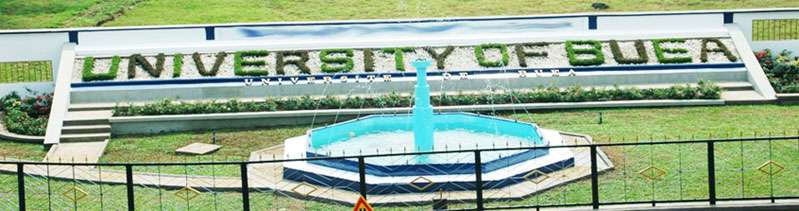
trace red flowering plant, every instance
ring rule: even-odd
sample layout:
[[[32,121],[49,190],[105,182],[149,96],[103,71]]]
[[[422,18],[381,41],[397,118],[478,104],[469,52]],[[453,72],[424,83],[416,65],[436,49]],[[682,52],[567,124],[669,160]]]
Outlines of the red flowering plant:
[[[754,52],[754,53],[764,71],[768,77],[771,84],[777,92],[784,93],[799,93],[799,57],[792,56],[791,51],[784,50],[777,55],[773,55],[772,51],[768,49]]]

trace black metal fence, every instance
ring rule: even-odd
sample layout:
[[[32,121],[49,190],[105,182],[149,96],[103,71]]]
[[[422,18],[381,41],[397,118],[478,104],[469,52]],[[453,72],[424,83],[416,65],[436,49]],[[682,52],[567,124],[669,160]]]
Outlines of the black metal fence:
[[[752,20],[752,39],[755,41],[787,40],[799,40],[799,19],[761,19],[757,20]]]
[[[4,161],[0,163],[5,174],[0,174],[0,205],[4,209],[32,210],[73,209],[89,210],[122,209],[135,210],[265,210],[269,209],[340,210],[350,209],[359,195],[363,195],[379,210],[429,210],[434,207],[452,210],[488,210],[583,206],[597,208],[608,205],[631,204],[657,205],[678,202],[694,202],[712,205],[724,201],[755,200],[778,200],[799,199],[799,136],[715,139],[659,142],[634,142],[586,144],[576,141],[560,146],[536,147],[508,147],[478,150],[451,150],[444,152],[369,154],[338,157],[292,158],[236,162],[151,163],[49,163]],[[388,160],[440,155],[458,163],[474,162],[474,166],[452,165],[455,170],[472,172],[466,175],[448,175],[450,171],[433,172],[431,176],[416,178],[408,184],[396,184],[396,187],[412,185],[417,193],[375,193],[378,181],[369,165],[377,159]],[[550,171],[539,168],[514,178],[512,184],[501,185],[488,181],[497,176],[488,171],[492,152],[546,149],[553,153],[573,153],[573,162]],[[284,167],[310,161],[344,161],[357,163],[357,169],[351,172],[334,172],[342,175],[353,174],[352,181],[319,179],[307,174],[290,172]],[[445,183],[461,190],[435,190],[432,177],[451,176]],[[307,177],[301,182],[284,178]],[[459,181],[474,185],[454,184]]]
[[[50,61],[27,61],[23,62],[0,62],[0,83],[36,82],[52,81],[52,66]]]

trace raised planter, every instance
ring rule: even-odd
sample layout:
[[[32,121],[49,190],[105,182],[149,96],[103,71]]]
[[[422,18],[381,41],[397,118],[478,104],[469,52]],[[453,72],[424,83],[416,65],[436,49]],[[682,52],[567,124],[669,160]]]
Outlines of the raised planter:
[[[256,128],[307,124],[316,123],[320,124],[343,121],[371,114],[394,114],[409,113],[411,108],[404,107],[400,108],[341,109],[259,112],[226,113],[210,114],[166,115],[148,116],[114,117],[110,119],[113,135],[148,134],[168,132],[239,128]],[[725,100],[636,100],[634,101],[613,101],[591,102],[547,103],[512,104],[488,105],[445,106],[433,108],[437,112],[480,112],[518,110],[541,110],[564,109],[599,108],[640,107],[702,106],[715,105],[725,105]]]
[[[799,103],[799,93],[779,93],[775,96],[777,96],[777,101],[782,104],[794,104]]]

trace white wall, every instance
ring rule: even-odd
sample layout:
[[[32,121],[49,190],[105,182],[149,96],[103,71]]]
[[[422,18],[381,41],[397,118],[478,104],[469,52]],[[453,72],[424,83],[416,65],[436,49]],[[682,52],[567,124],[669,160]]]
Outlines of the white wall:
[[[685,31],[702,30],[718,28],[723,26],[723,14],[680,14],[678,15],[655,15],[633,16],[601,16],[597,18],[597,24],[598,30],[641,30],[664,31],[674,30],[681,31]]]
[[[21,61],[51,61],[53,72],[53,76],[57,74],[56,71],[58,68],[59,58],[63,44],[68,42],[68,32],[57,32],[55,33],[39,33],[17,34],[0,34],[0,62]]]
[[[752,26],[752,21],[758,19],[799,19],[799,12],[753,12],[749,13],[736,13],[734,16],[734,23],[738,25],[742,30],[747,40],[749,40],[753,50],[759,50],[767,48],[777,51],[781,51],[785,49],[795,52],[799,52],[799,40],[768,41],[753,41],[752,38],[753,31]]]
[[[34,82],[30,83],[0,83],[0,97],[6,96],[12,92],[15,92],[21,96],[32,96],[35,94],[48,94],[53,92],[54,88],[54,83],[50,82]],[[29,89],[39,93],[31,93],[27,91]]]

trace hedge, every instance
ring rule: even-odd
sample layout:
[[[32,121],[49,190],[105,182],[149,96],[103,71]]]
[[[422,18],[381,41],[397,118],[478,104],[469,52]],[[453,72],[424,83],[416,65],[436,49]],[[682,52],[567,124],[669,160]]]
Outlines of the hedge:
[[[570,64],[576,66],[591,66],[604,64],[605,60],[602,51],[602,46],[601,42],[593,40],[584,40],[580,41],[565,41],[565,47],[567,52],[567,56]],[[587,54],[594,55],[594,57],[589,59],[581,59],[577,58],[577,54]],[[575,45],[590,45],[592,48],[575,48],[574,49]]]
[[[700,60],[704,63],[708,62],[708,53],[712,52],[713,53],[723,53],[727,59],[731,62],[737,61],[738,59],[719,39],[713,38],[709,38],[711,39],[702,39],[702,44],[701,51]],[[707,45],[710,41],[711,42],[715,43],[717,47],[713,49],[709,49],[708,50]]]
[[[615,61],[620,64],[643,64],[648,62],[649,58],[643,41],[641,40],[635,40],[634,45],[636,50],[637,56],[636,58],[625,58],[618,43],[618,41],[614,40],[610,40],[609,43]]]
[[[350,72],[354,67],[354,63],[352,58],[354,54],[352,49],[324,49],[320,51],[320,61],[322,62],[321,69],[322,72],[330,73],[345,72]],[[345,56],[334,56],[331,54],[342,54]]]
[[[440,53],[436,52],[436,51],[434,47],[425,47],[424,50],[436,61],[436,65],[437,69],[442,70],[446,69],[445,68],[446,62],[446,58],[454,51],[455,47],[451,46],[446,46],[442,52]]]
[[[657,58],[660,63],[666,64],[687,63],[691,63],[692,59],[690,56],[686,57],[675,56],[670,58],[665,56],[666,53],[677,54],[684,54],[688,53],[688,50],[684,48],[663,48],[660,43],[683,43],[686,41],[683,39],[656,39],[652,41],[655,52]]]
[[[175,54],[173,58],[173,78],[177,78],[181,76],[182,72],[183,62],[183,54],[177,53],[179,54]]]
[[[436,106],[467,105],[513,104],[526,103],[606,101],[617,100],[672,99],[719,99],[721,89],[713,83],[700,82],[698,86],[673,86],[669,88],[652,88],[644,89],[615,87],[598,89],[594,88],[586,89],[578,86],[570,87],[565,89],[540,87],[531,91],[515,91],[503,93],[474,95],[463,94],[435,96],[431,98],[431,103]],[[373,97],[350,96],[343,98],[329,96],[322,98],[313,98],[308,96],[284,98],[268,98],[263,102],[244,102],[232,100],[226,102],[182,103],[165,100],[155,103],[125,107],[116,106],[113,110],[115,116],[165,115],[170,114],[189,114],[276,111],[332,109],[342,109],[402,107],[412,107],[412,96],[402,96],[395,93],[385,95]]]
[[[311,72],[310,68],[307,67],[306,63],[309,59],[308,52],[306,51],[284,51],[276,54],[276,71],[278,75],[285,75],[285,66],[292,65],[299,69],[301,73],[306,74],[310,74]],[[287,56],[295,56],[300,59],[286,59]]]
[[[82,74],[82,80],[85,81],[109,80],[112,80],[116,78],[121,60],[119,56],[113,56],[111,66],[108,72],[104,73],[94,73],[94,64],[95,60],[94,57],[85,57],[84,62]]]
[[[225,57],[227,57],[227,53],[225,52],[220,52],[216,54],[216,57],[215,62],[210,70],[211,71],[207,71],[205,66],[202,61],[201,57],[199,53],[195,52],[196,53],[193,53],[192,57],[195,63],[195,65],[198,71],[201,76],[216,76],[219,70],[219,69],[224,62]]]
[[[373,49],[362,49],[364,58],[364,71],[367,72],[374,72],[375,63],[374,58],[374,54],[372,50]]]
[[[479,65],[483,67],[501,67],[509,65],[509,56],[508,49],[506,44],[492,43],[487,44],[482,44],[474,47],[475,55]],[[485,49],[500,49],[501,59],[498,61],[488,61],[485,57]]]
[[[239,51],[234,54],[234,74],[238,76],[264,76],[268,75],[267,62],[264,60],[259,60],[255,61],[251,60],[246,60],[250,58],[265,57],[269,55],[269,52],[265,50],[254,50],[250,51]],[[255,67],[251,69],[245,70],[245,67]]]
[[[415,48],[411,47],[400,47],[398,48],[384,48],[380,50],[384,53],[391,54],[395,55],[394,56],[395,62],[395,69],[398,71],[405,71],[404,53],[415,52]]]
[[[529,57],[548,57],[548,52],[544,51],[537,52],[539,51],[530,52],[526,51],[525,48],[540,47],[545,47],[549,45],[548,43],[538,42],[540,43],[528,43],[520,44],[515,46],[515,52],[519,61],[520,66],[522,67],[526,67],[528,66],[526,60]]]
[[[156,56],[157,61],[156,62],[156,67],[153,67],[151,63],[143,56],[140,54],[134,54],[129,57],[128,68],[128,78],[131,79],[135,78],[136,74],[136,66],[140,67],[151,76],[158,78],[163,70],[164,61],[166,56],[162,53]]]

